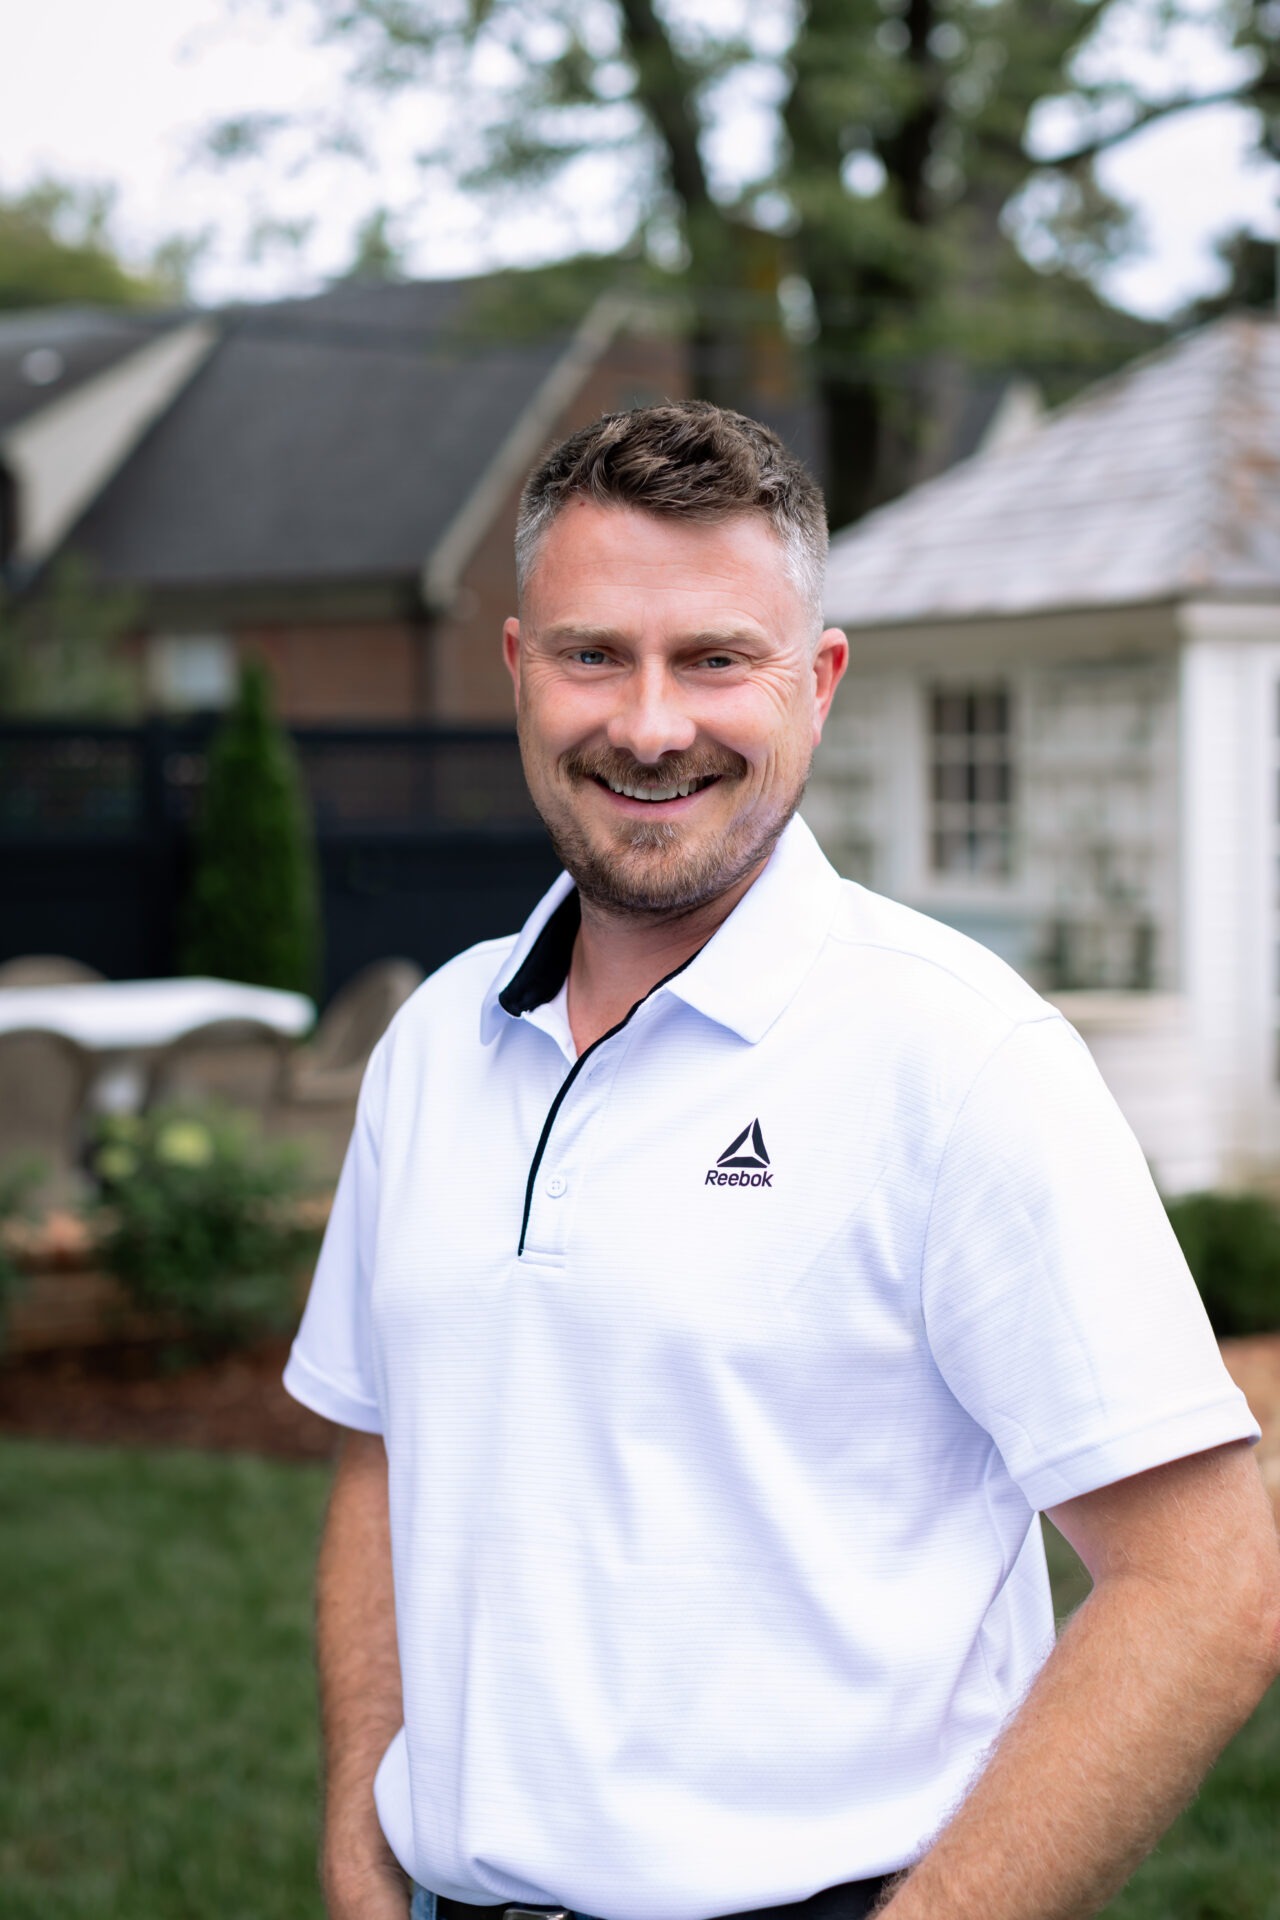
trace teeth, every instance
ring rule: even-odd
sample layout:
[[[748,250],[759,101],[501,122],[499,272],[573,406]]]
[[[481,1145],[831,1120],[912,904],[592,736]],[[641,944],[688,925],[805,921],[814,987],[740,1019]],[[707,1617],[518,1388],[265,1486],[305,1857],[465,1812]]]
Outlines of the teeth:
[[[648,787],[639,789],[608,781],[609,788],[616,794],[642,801],[653,803],[667,802],[678,797],[687,797],[706,783],[702,779],[695,779],[679,785],[665,788]]]

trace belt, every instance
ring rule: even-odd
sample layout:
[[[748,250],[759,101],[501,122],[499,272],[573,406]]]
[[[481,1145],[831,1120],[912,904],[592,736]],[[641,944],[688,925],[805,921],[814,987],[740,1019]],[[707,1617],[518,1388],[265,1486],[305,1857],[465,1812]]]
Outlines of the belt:
[[[716,1920],[863,1920],[872,1913],[880,1896],[888,1884],[889,1875],[824,1889],[801,1901],[720,1917]],[[438,1895],[436,1901],[437,1920],[481,1920],[481,1916],[503,1916],[503,1920],[573,1920],[570,1911],[561,1907],[532,1906],[520,1902],[481,1906]]]

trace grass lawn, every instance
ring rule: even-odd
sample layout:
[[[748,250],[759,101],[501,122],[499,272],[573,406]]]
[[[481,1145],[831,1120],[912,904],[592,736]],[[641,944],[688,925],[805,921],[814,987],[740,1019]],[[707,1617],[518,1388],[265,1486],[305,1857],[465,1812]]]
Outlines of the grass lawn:
[[[327,1470],[198,1453],[148,1453],[4,1441],[0,1446],[0,1536],[5,1544],[0,1613],[0,1920],[320,1920],[314,1879],[315,1735],[310,1648],[310,1573],[327,1479]],[[1280,1920],[1280,1855],[1275,1836],[1280,1794],[1280,1688],[1227,1752],[1197,1802],[1109,1911],[1113,1920]],[[1063,1609],[1082,1593],[1080,1572],[1054,1536],[1054,1583]]]
[[[317,1920],[322,1910],[315,1884],[316,1744],[310,1633],[311,1571],[327,1479],[327,1470],[229,1456],[132,1451],[7,1442],[0,1446],[0,1538],[5,1543],[0,1605],[0,1911],[3,1920]]]

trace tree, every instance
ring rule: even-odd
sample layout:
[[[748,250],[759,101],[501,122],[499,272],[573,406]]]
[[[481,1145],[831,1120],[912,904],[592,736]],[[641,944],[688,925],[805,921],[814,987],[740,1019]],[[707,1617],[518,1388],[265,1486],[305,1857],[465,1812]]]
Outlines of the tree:
[[[1102,153],[1157,120],[1227,96],[1275,112],[1280,105],[1280,66],[1265,0],[1223,0],[1224,29],[1242,64],[1238,83],[1212,93],[1156,95],[1117,81],[1096,51],[1098,31],[1122,8],[1149,14],[1153,35],[1196,15],[1191,0],[795,0],[794,9],[741,7],[738,25],[713,29],[690,0],[482,0],[312,0],[323,29],[351,46],[356,79],[375,90],[419,88],[436,132],[422,163],[477,193],[546,197],[588,154],[610,165],[649,250],[680,259],[696,386],[716,400],[750,399],[754,344],[779,325],[779,291],[806,343],[825,423],[829,488],[836,521],[848,519],[930,469],[974,367],[1017,365],[1075,383],[1128,355],[1145,335],[1095,296],[1088,276],[1126,241],[1124,214],[1099,190],[1093,165]],[[756,165],[735,162],[726,136],[749,108],[760,152]],[[1071,130],[1046,157],[1036,117],[1051,102]],[[253,148],[243,123],[231,148]],[[269,116],[257,130],[269,138],[280,126]]]
[[[302,781],[291,744],[272,716],[268,676],[262,666],[252,662],[243,668],[237,700],[214,738],[211,751],[186,918],[185,971],[314,994],[318,985],[320,944],[316,861]]]
[[[1234,310],[1275,311],[1280,304],[1280,251],[1275,240],[1264,238],[1246,229],[1238,229],[1221,238],[1215,250],[1228,277],[1221,291],[1202,297],[1191,303],[1184,317],[1188,324],[1203,324]]]
[[[0,201],[0,309],[31,308],[70,302],[115,306],[137,306],[181,299],[185,295],[187,276],[207,237],[171,238],[160,245],[147,268],[138,273],[121,264],[110,237],[110,218],[114,196],[110,188],[75,186],[45,178],[14,198]]]
[[[13,602],[0,597],[0,716],[32,718],[112,719],[133,716],[140,704],[140,674],[121,657],[120,643],[136,625],[138,599],[130,590],[98,586],[81,556],[70,554],[58,558],[36,592]]]
[[[402,249],[395,237],[392,217],[386,208],[378,208],[358,226],[354,239],[353,257],[344,278],[355,281],[372,282],[394,281],[405,277]]]

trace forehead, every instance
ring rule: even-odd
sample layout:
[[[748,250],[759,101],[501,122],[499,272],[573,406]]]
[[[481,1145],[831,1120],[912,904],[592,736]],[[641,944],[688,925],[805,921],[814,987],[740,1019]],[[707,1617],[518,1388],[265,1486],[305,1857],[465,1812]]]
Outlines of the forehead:
[[[618,625],[653,618],[699,625],[713,616],[758,622],[771,628],[803,616],[803,603],[788,570],[786,550],[763,515],[747,512],[716,522],[700,522],[580,499],[570,501],[549,527],[538,550],[525,587],[525,614],[537,624],[599,624],[604,609]]]

